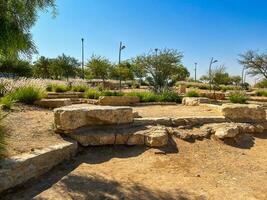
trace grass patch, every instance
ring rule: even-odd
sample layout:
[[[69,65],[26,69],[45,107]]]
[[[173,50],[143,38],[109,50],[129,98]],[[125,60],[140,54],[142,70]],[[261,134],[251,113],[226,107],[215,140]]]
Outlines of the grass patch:
[[[12,98],[16,101],[27,104],[33,104],[36,100],[40,100],[41,99],[46,95],[44,91],[41,89],[37,87],[31,86],[25,86],[27,87],[18,88],[17,90],[10,94]]]
[[[75,85],[73,86],[72,86],[71,90],[75,92],[84,92],[88,90],[90,88],[88,86],[84,85]]]
[[[188,97],[199,97],[199,96],[198,92],[194,90],[191,90],[187,92],[185,96]]]
[[[256,94],[256,96],[262,96],[267,97],[267,90],[259,90],[255,92]]]
[[[11,109],[12,105],[13,107],[14,101],[14,97],[13,99],[12,95],[9,94],[5,96],[0,99],[0,104],[2,104],[3,108],[6,109]]]
[[[231,93],[229,97],[230,102],[233,103],[237,103],[244,104],[246,103],[248,99],[246,95],[244,95],[246,94],[240,91],[236,91],[238,92]]]
[[[46,88],[46,91],[53,92],[57,92],[61,93],[65,92],[70,91],[71,88],[68,86],[64,84],[58,84],[52,83],[54,84],[50,83],[52,84],[48,84]]]
[[[99,90],[93,89],[89,89],[85,92],[84,96],[85,98],[92,99],[97,99],[101,96],[101,92]]]

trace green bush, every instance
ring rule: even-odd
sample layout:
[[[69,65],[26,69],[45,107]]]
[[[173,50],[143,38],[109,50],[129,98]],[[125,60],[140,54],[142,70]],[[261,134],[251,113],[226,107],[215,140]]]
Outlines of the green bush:
[[[172,102],[181,103],[182,99],[177,93],[169,91],[165,91],[163,92],[160,94],[159,95],[159,99],[157,99],[161,102]]]
[[[53,91],[53,84],[48,84],[46,87],[46,91],[51,92]]]
[[[198,92],[194,90],[191,90],[187,92],[185,96],[188,97],[199,97],[199,96]]]
[[[50,84],[48,84],[46,88],[47,91],[60,92],[58,93],[65,92],[66,92],[70,90],[71,88],[68,86],[64,84],[60,84],[52,83]]]
[[[85,92],[88,88],[88,86],[84,85],[76,85],[72,86],[71,90],[75,92]]]
[[[169,91],[164,91],[166,92],[158,93],[159,94],[152,92],[135,92],[125,93],[125,96],[136,96],[140,98],[140,102],[175,102],[179,103],[181,102],[181,98],[177,93]]]
[[[124,93],[117,91],[103,90],[105,91],[102,91],[100,96],[123,96],[124,94]]]
[[[246,95],[244,95],[246,94],[240,91],[236,91],[238,92],[234,92],[230,94],[229,98],[230,102],[235,103],[245,104],[248,99]]]
[[[256,96],[262,96],[267,97],[267,90],[259,90],[255,92],[256,94]]]
[[[89,89],[85,92],[84,96],[85,98],[92,99],[98,99],[99,97],[100,95],[101,97],[101,92],[95,89]]]
[[[267,88],[267,80],[265,79],[261,81],[257,83],[256,83],[254,87],[259,88]]]
[[[3,106],[4,109],[11,109],[12,105],[13,107],[14,101],[13,97],[9,94],[1,98],[0,102]]]
[[[36,100],[40,100],[41,98],[45,97],[46,94],[45,93],[43,90],[37,87],[31,86],[25,86],[27,87],[23,87],[19,88],[10,94],[12,98],[16,101],[21,102],[27,104],[33,104]]]

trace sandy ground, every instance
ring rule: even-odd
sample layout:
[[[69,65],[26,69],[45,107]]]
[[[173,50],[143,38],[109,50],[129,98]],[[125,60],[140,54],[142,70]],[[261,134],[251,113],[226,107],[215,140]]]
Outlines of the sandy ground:
[[[215,109],[205,105],[195,106],[172,105],[162,105],[164,106],[158,105],[153,105],[149,106],[143,106],[133,107],[133,110],[138,112],[140,116],[145,117],[176,117],[195,116],[218,116],[222,115]]]
[[[7,116],[4,120],[5,131],[7,136],[6,139],[6,151],[5,155],[8,157],[22,153],[29,152],[35,149],[39,149],[53,145],[57,144],[63,141],[62,137],[59,135],[54,133],[53,128],[53,110],[44,109],[33,106],[17,105]],[[220,114],[215,110],[205,106],[196,106],[192,107],[188,106],[186,107],[181,105],[169,106],[159,106],[147,106],[133,107],[133,111],[138,111],[142,117],[167,117],[190,116],[213,116]]]
[[[39,149],[53,145],[57,144],[63,141],[62,137],[59,135],[54,133],[53,128],[53,113],[51,110],[43,109],[34,106],[18,105],[10,112],[4,120],[4,128],[6,136],[6,150],[5,155],[8,157],[22,153],[29,152],[35,149]]]
[[[37,180],[30,181],[21,188],[17,188],[8,194],[2,195],[2,199],[66,199],[134,199],[164,199],[168,200],[181,199],[226,199],[245,200],[258,199],[263,200],[267,199],[267,135],[262,134],[254,138],[247,135],[238,143],[229,142],[226,144],[219,141],[207,139],[193,143],[186,142],[178,139],[171,140],[168,147],[160,150],[156,149],[148,149],[141,147],[133,147],[117,146],[88,148],[81,153],[73,160],[65,163],[57,167]]]

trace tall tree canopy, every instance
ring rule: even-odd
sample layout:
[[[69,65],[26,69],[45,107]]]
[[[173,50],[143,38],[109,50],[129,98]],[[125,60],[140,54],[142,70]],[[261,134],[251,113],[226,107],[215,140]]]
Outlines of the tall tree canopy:
[[[145,70],[147,73],[147,75],[151,77],[150,82],[154,88],[154,90],[158,92],[163,90],[167,88],[168,87],[168,83],[172,78],[172,76],[178,73],[181,65],[182,54],[181,53],[171,49],[163,49],[156,52],[151,52],[147,54],[141,56],[137,56],[135,60],[135,63]]]
[[[104,82],[109,76],[109,75],[112,65],[109,60],[103,57],[99,56],[97,56],[93,55],[89,61],[87,62],[86,67],[86,74],[90,74],[90,77],[93,78],[98,78],[103,80],[103,85],[104,83]]]
[[[36,52],[36,48],[34,43],[32,39],[32,36],[30,32],[30,28],[34,25],[37,19],[38,15],[38,10],[46,10],[51,7],[54,14],[55,12],[55,0],[0,0],[0,55],[5,56],[9,56],[13,57],[19,54],[30,55],[35,52]]]
[[[265,53],[260,54],[254,51],[250,50],[245,53],[240,55],[239,63],[243,65],[248,71],[248,73],[254,76],[263,76],[266,80],[267,78],[267,54]]]

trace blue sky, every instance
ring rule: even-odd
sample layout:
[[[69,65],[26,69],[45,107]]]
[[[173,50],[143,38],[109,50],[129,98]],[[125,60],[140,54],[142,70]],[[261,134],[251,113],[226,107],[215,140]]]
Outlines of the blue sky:
[[[80,60],[81,58],[81,37],[85,37],[85,58],[88,59],[93,53],[99,55],[105,56],[114,62],[118,61],[118,50],[119,42],[123,41],[127,47],[123,52],[122,59],[127,59],[144,53],[155,48],[173,48],[184,53],[183,63],[193,75],[194,62],[198,62],[198,77],[206,73],[208,68],[210,58],[213,57],[219,60],[219,64],[224,64],[229,72],[235,74],[241,74],[241,67],[237,62],[238,54],[245,52],[246,50],[253,49],[263,52],[267,50],[267,1],[263,0],[57,0],[58,14],[56,18],[52,18],[50,14],[44,13],[40,13],[39,19],[32,31],[34,39],[39,51],[39,55],[54,57],[63,53],[73,56]],[[253,78],[249,80],[252,82]]]

